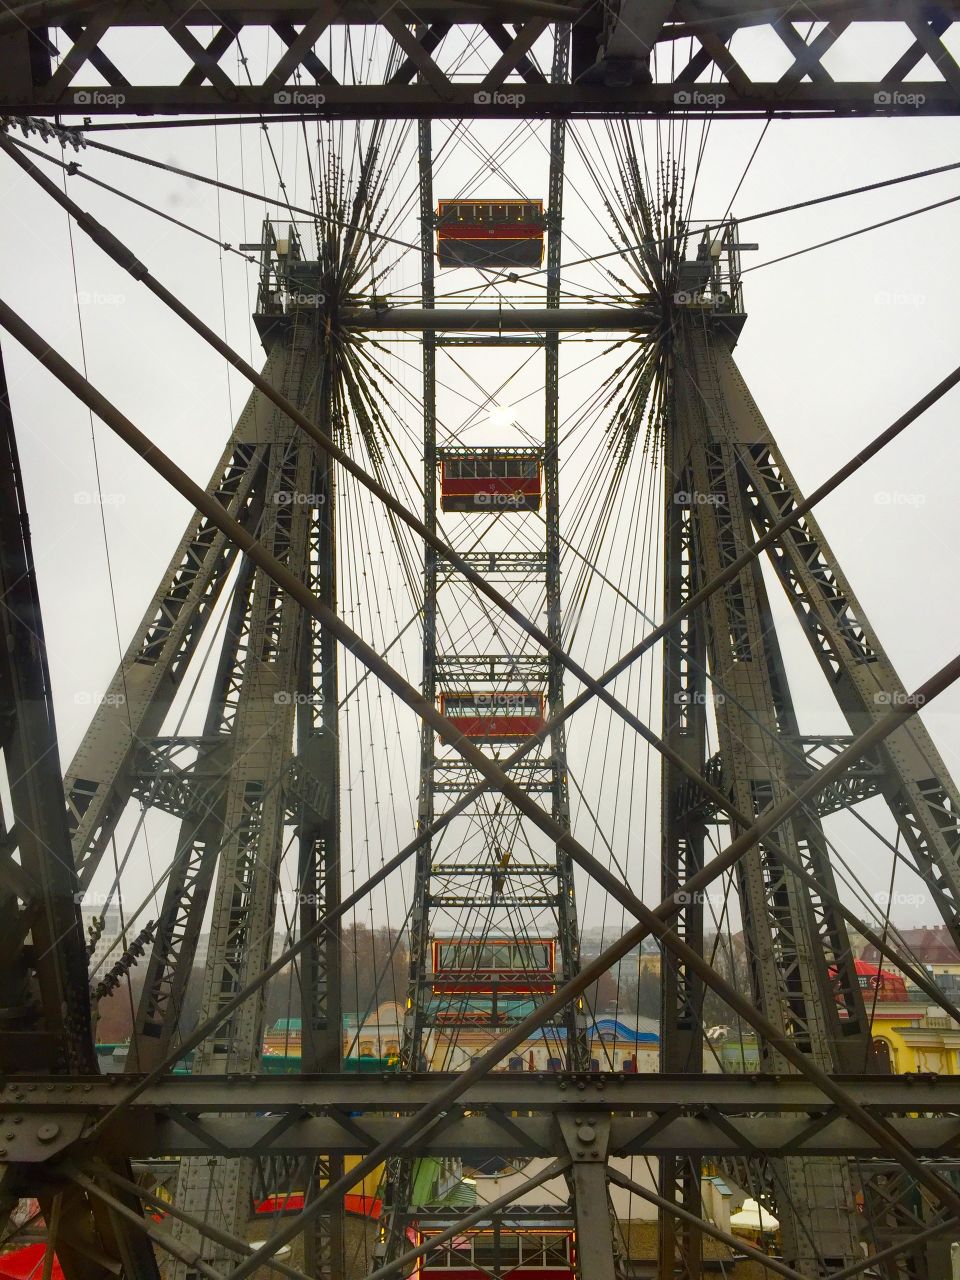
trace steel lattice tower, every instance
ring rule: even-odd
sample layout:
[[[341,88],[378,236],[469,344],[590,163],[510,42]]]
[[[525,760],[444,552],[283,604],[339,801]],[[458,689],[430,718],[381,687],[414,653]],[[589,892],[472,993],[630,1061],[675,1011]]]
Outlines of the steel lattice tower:
[[[299,848],[296,905],[300,933],[339,901],[339,803],[337,734],[337,646],[278,587],[199,516],[189,526],[65,778],[81,885],[88,885],[130,799],[175,815],[181,824],[135,1023],[127,1070],[148,1071],[175,1049],[181,1034],[180,1015],[208,904],[212,912],[200,1003],[201,1019],[213,1014],[271,962],[278,911],[279,864],[291,826]],[[245,406],[207,489],[330,607],[336,607],[335,487],[329,462],[276,407],[255,391]],[[330,423],[331,374],[318,306],[281,304],[294,270],[298,288],[319,290],[317,263],[300,264],[300,246],[292,228],[284,244],[265,223],[258,318],[269,350],[265,374],[294,404],[321,422]],[[199,1157],[181,1162],[176,1198],[185,1211],[243,1234],[254,1200],[289,1188],[295,1166]],[[303,1070],[339,1071],[342,1053],[339,937],[333,930],[324,945],[309,949],[300,971]],[[200,738],[159,736],[175,694],[182,687],[213,607],[236,569],[216,674]],[[258,1070],[263,1046],[263,995],[230,1018],[193,1055],[194,1074],[231,1074]],[[343,1274],[342,1215],[326,1215],[305,1244],[318,1274]],[[306,1185],[342,1172],[341,1155],[298,1170]],[[179,1235],[199,1250],[201,1235],[180,1223]],[[226,1263],[230,1251],[214,1249],[207,1261]]]
[[[861,1072],[872,1069],[870,1030],[844,920],[836,909],[837,885],[821,817],[872,795],[884,796],[919,869],[957,931],[950,899],[956,887],[960,798],[930,737],[916,719],[865,761],[841,794],[824,792],[816,809],[805,808],[738,865],[737,882],[753,1000],[772,1022],[829,1072]],[[742,321],[735,226],[725,233],[730,268],[711,285],[702,259],[680,269],[704,272],[696,293],[681,292],[672,313],[670,338],[675,371],[664,439],[664,614],[669,616],[800,504],[802,497],[730,354]],[[663,695],[664,736],[684,760],[721,789],[737,812],[750,818],[803,783],[818,752],[841,749],[847,740],[805,736],[799,726],[763,574],[756,558],[674,632],[665,651]],[[769,558],[854,736],[882,715],[891,701],[908,697],[813,517],[806,514],[768,548]],[[789,1158],[748,1174],[741,1165],[733,1173],[780,1209],[785,1257],[803,1273],[816,1277],[858,1259],[857,1172],[834,1162]],[[673,766],[663,771],[663,889],[671,894],[702,866],[707,823],[728,818]],[[702,983],[681,964],[666,963],[663,988],[663,1070],[685,1072],[703,1069]],[[700,1213],[699,1161],[664,1161],[661,1190]],[[700,1238],[662,1216],[662,1266],[678,1247],[685,1275],[700,1276]],[[676,931],[699,950],[703,949],[703,902],[681,898]],[[715,715],[719,753],[706,758],[706,705]],[[775,1050],[760,1042],[764,1070],[781,1071],[786,1066]],[[701,301],[712,289],[721,306],[707,311]],[[876,1194],[866,1169],[861,1187],[868,1198]],[[811,893],[811,877],[824,891]]]

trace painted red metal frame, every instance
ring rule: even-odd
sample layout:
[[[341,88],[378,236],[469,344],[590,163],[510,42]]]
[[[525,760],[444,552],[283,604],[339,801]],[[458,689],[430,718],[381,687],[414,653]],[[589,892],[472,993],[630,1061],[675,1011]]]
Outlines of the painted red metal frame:
[[[535,714],[512,714],[508,711],[499,710],[486,714],[457,714],[456,709],[458,695],[440,694],[440,711],[461,733],[472,740],[489,742],[521,740],[533,736],[542,728],[544,723],[544,694],[516,690],[516,697],[536,699],[540,710]],[[490,694],[495,698],[510,698],[510,693]]]
[[[432,981],[434,994],[457,994],[487,996],[505,996],[539,994],[551,994],[557,990],[557,980],[554,972],[556,944],[555,939],[539,938],[522,940],[549,948],[549,959],[547,965],[514,970],[470,967],[458,968],[440,963],[440,948],[456,943],[457,939],[432,939]],[[499,943],[517,945],[518,939],[465,939],[459,940],[467,944],[474,941],[495,945]],[[506,975],[506,980],[494,981],[494,975]],[[465,1017],[462,1011],[458,1011],[457,1017]]]

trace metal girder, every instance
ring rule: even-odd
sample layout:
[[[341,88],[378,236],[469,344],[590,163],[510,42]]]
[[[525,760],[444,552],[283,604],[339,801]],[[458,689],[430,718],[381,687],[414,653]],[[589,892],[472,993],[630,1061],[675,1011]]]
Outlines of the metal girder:
[[[544,348],[544,441],[542,465],[544,484],[544,586],[548,636],[557,647],[563,643],[562,600],[561,590],[559,341],[558,330],[548,331]],[[567,126],[562,118],[551,121],[548,187],[546,266],[546,304],[549,313],[560,311],[565,146]],[[560,975],[563,982],[574,976],[580,969],[580,941],[577,900],[572,859],[559,844],[554,851],[557,880],[556,911]],[[549,762],[552,778],[551,815],[567,831],[571,826],[565,725],[560,724],[549,737]],[[584,1013],[572,1004],[563,1012],[566,1031],[566,1066],[583,1071],[590,1063],[590,1046]],[[569,81],[571,34],[569,25],[559,24],[555,30],[551,81],[558,85]],[[547,664],[547,704],[551,717],[564,703],[564,667],[553,653]]]
[[[674,628],[665,645],[662,678],[662,731],[669,744],[717,788],[724,777],[715,761],[706,759],[706,639],[703,615],[696,613]],[[674,894],[703,864],[706,827],[698,808],[706,801],[703,791],[668,763],[661,774],[661,895]],[[697,587],[697,565],[694,516],[690,508],[672,501],[672,488],[691,486],[688,464],[679,454],[677,432],[669,431],[664,442],[664,614],[670,616],[683,606]],[[672,957],[664,957],[661,974],[661,1071],[703,1071],[703,985],[690,970]],[[673,1275],[679,1265],[681,1280],[700,1280],[702,1239],[685,1218],[663,1213],[658,1222],[658,1252],[663,1273]],[[659,1163],[658,1178],[660,1195],[695,1217],[700,1215],[701,1197],[700,1157],[693,1160],[667,1156]],[[704,903],[696,898],[681,902],[675,928],[694,949],[703,951]]]
[[[502,1072],[469,1084],[456,1104],[471,1112],[490,1107],[519,1112],[603,1111],[612,1113],[655,1112],[744,1114],[825,1113],[835,1106],[819,1086],[799,1075],[686,1073],[649,1075],[607,1072]],[[385,1072],[377,1075],[321,1074],[300,1076],[202,1075],[167,1076],[150,1085],[126,1106],[125,1113],[142,1119],[152,1112],[176,1115],[255,1112],[280,1115],[302,1107],[306,1114],[328,1110],[363,1113],[381,1110],[414,1113],[460,1074],[448,1072]],[[0,1090],[0,1116],[19,1114],[40,1117],[55,1112],[94,1119],[110,1110],[137,1077],[113,1075],[61,1077],[43,1074],[24,1074],[7,1080]],[[927,1073],[890,1076],[839,1073],[831,1078],[854,1091],[862,1104],[878,1116],[904,1113],[960,1117],[960,1077]]]
[[[0,879],[0,1015],[4,1029],[0,1070],[41,1069],[81,1071],[95,1069],[85,940],[79,906],[79,884],[73,863],[65,813],[53,704],[28,519],[4,367],[0,355],[0,748],[13,811],[0,822],[0,830],[9,871]]]
[[[602,1114],[587,1113],[576,1116],[567,1114],[558,1117],[558,1124],[572,1162],[569,1177],[581,1265],[581,1276],[589,1275],[591,1280],[616,1280],[617,1274],[613,1226],[607,1188],[606,1169],[608,1145],[612,1135],[609,1117]]]
[[[770,550],[770,558],[816,658],[835,693],[837,703],[854,734],[883,714],[885,708],[906,696],[903,685],[813,516],[799,517]],[[908,730],[895,736],[877,752],[881,773],[879,785],[922,879],[927,884],[956,943],[960,943],[960,791],[923,723],[917,720]],[[738,451],[752,518],[759,534],[797,510],[800,491],[765,424],[742,435]],[[735,366],[718,352],[721,374],[752,411],[752,401]]]
[[[824,789],[818,798],[817,811],[820,817],[849,808],[866,799],[881,794],[884,772],[879,758],[863,759],[833,785]],[[671,794],[676,817],[688,826],[706,822],[725,822],[726,818],[714,801],[688,780],[682,779]],[[701,765],[700,771],[703,777],[718,786],[723,780],[723,763],[721,753],[717,752]],[[798,759],[811,759],[808,745],[816,740],[800,738],[792,745]]]
[[[416,853],[409,925],[407,1010],[400,1049],[404,1066],[424,1066],[426,1029],[422,992],[429,972],[430,932],[429,889],[433,852],[432,840],[426,839]],[[435,332],[427,330],[422,339],[423,520],[429,530],[437,531],[437,439],[436,386],[437,344]],[[435,305],[435,269],[432,231],[434,211],[433,170],[433,132],[430,120],[421,120],[417,125],[420,234],[421,302],[426,309]],[[384,1180],[385,1253],[395,1261],[406,1249],[406,1217],[412,1196],[415,1172],[410,1162],[397,1157],[389,1162]],[[426,542],[423,549],[423,580],[422,689],[424,700],[435,701],[437,690],[436,674],[438,618],[437,591],[440,581],[437,550]],[[417,833],[431,829],[435,816],[435,769],[438,759],[436,737],[424,723],[420,727],[420,781],[417,800]],[[431,40],[431,32],[420,30],[425,43]],[[453,774],[452,784],[455,788],[459,777]]]
[[[198,515],[192,518],[116,672],[67,771],[64,781],[76,863],[82,887],[89,885],[132,791],[131,763],[140,743],[158,734],[236,557],[236,550],[209,521]],[[248,442],[249,409],[227,445],[207,487],[239,520],[255,519],[262,502],[264,447]]]
[[[810,892],[809,883],[780,857],[783,849],[792,863],[811,867],[818,880],[835,893],[829,855],[816,813],[801,812],[777,830],[778,851],[762,843],[737,866],[752,997],[772,1023],[788,1031],[797,1048],[828,1070],[843,1070],[868,1061],[869,1027],[853,966],[845,921]],[[757,561],[709,600],[701,618],[713,681],[714,707],[724,773],[721,789],[741,813],[757,812],[794,790],[798,780],[809,773],[805,760],[790,751],[799,732],[767,594]],[[689,594],[734,561],[752,535],[748,505],[738,473],[736,452],[714,425],[721,420],[742,429],[743,410],[719,378],[715,350],[722,343],[682,322],[676,352],[683,374],[677,379],[674,406],[674,468],[667,475],[666,506],[683,508],[693,528]],[[851,1263],[858,1254],[853,1191],[847,1170],[829,1162],[788,1158],[771,1163],[772,1191],[782,1229],[785,1261],[815,1276],[817,1256]],[[701,714],[704,699],[703,657],[693,665],[687,710]],[[698,1175],[686,1190],[684,1207],[694,1211],[700,1203]],[[771,1046],[761,1040],[760,1053],[768,1068],[779,1061]],[[688,1011],[665,1009],[664,1019],[684,1015],[683,1028],[692,1020]],[[667,582],[675,572],[668,559],[674,543],[668,544]],[[702,1022],[698,1009],[693,1022],[698,1032]],[[696,1259],[686,1273],[698,1274]]]
[[[341,314],[345,327],[374,331],[461,331],[491,333],[511,332],[604,331],[648,331],[660,321],[660,310],[646,306],[602,307],[582,307],[477,309],[448,307],[430,308],[387,307],[367,308],[345,308]]]
[[[637,4],[632,0],[604,6],[533,0],[431,0],[402,16],[385,0],[316,6],[308,0],[243,0],[212,12],[177,0],[159,6],[140,0],[122,6],[90,0],[30,0],[7,8],[0,18],[0,107],[10,112],[65,116],[207,113],[433,118],[606,115],[943,115],[960,111],[960,69],[941,38],[957,14],[957,0],[948,0],[932,14],[908,0],[882,6],[872,1],[813,0],[804,7],[803,23],[827,25],[808,34],[763,0]],[[380,26],[384,47],[402,53],[401,61],[383,57],[365,83],[326,65],[316,51],[321,32],[349,25]],[[259,83],[243,84],[225,59],[241,30],[273,29],[285,50]],[[186,75],[159,85],[151,80],[151,62],[132,49],[124,59],[117,51],[115,32],[136,31],[155,51],[165,44],[192,64]],[[535,64],[541,41],[566,22],[573,26],[571,80],[547,80]],[[774,80],[753,46],[741,47],[736,35],[757,27],[767,28],[790,53],[790,65]],[[902,51],[877,73],[869,40],[861,51],[859,41],[878,23],[898,31]],[[466,80],[452,70],[467,27],[483,29],[479,66]],[[935,70],[920,82],[906,78],[925,56]],[[842,56],[833,62],[826,57],[838,47]],[[204,27],[203,42],[192,30]]]
[[[610,1149],[613,1157],[692,1157],[845,1160],[849,1157],[864,1159],[883,1155],[883,1148],[843,1116],[826,1123],[819,1116],[802,1120],[778,1117],[712,1120],[708,1117],[678,1117],[657,1124],[655,1133],[644,1133],[655,1126],[650,1120],[616,1120],[611,1124]],[[396,1132],[395,1118],[374,1118],[363,1121],[364,1138],[345,1130],[335,1119],[297,1119],[281,1124],[275,1119],[217,1119],[180,1125],[174,1118],[145,1116],[136,1133],[107,1132],[98,1139],[98,1154],[113,1158],[169,1157],[262,1160],[268,1157],[304,1158],[322,1151],[339,1155],[367,1155]],[[451,1120],[437,1136],[413,1139],[401,1145],[399,1158],[454,1157],[476,1162],[492,1156],[511,1159],[559,1155],[549,1119],[522,1117],[512,1122],[516,1130],[508,1135],[495,1119],[472,1116]],[[891,1132],[904,1140],[916,1155],[935,1161],[947,1149],[956,1150],[960,1136],[960,1120],[891,1119]],[[8,1161],[17,1167],[43,1161],[14,1160],[12,1149]]]
[[[881,1148],[813,1085],[798,1077],[542,1075],[494,1075],[466,1090],[449,1120],[412,1138],[403,1150],[409,1157],[498,1154],[504,1157],[569,1154],[562,1129],[600,1119],[609,1126],[609,1157],[709,1154],[716,1157],[793,1155],[870,1158],[884,1156]],[[393,1112],[415,1115],[453,1077],[441,1072],[412,1077],[231,1078],[225,1090],[222,1077],[174,1077],[153,1086],[96,1136],[97,1155],[135,1159],[152,1156],[302,1156],[321,1151],[355,1155],[368,1153],[402,1123]],[[83,1151],[83,1128],[109,1111],[118,1092],[108,1079],[62,1080],[28,1077],[7,1086],[0,1097],[0,1116],[21,1118],[6,1158],[19,1169],[50,1165]],[[837,1077],[919,1155],[941,1158],[960,1155],[960,1079],[953,1077]]]
[[[207,816],[215,806],[225,781],[224,766],[201,768],[195,763],[180,765],[175,761],[178,754],[213,747],[224,748],[223,737],[213,739],[179,737],[148,740],[142,743],[131,768],[132,795],[143,803],[162,809],[180,818]],[[295,755],[282,772],[282,784],[288,818],[298,821],[305,806],[323,815],[330,805],[331,787],[320,775],[321,771],[303,755]]]

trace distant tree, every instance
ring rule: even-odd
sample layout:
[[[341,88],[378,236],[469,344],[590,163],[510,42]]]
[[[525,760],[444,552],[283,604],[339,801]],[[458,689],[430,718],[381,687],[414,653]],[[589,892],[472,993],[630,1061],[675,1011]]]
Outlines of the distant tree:
[[[739,992],[749,994],[751,987],[749,966],[742,938],[722,935],[709,937],[705,941],[704,951],[707,958],[711,960],[716,971]],[[709,987],[704,994],[703,1021],[705,1027],[720,1025],[736,1025],[737,1017],[725,1002]]]
[[[366,925],[352,924],[344,928],[342,946],[342,995],[344,1011],[362,1018],[379,1004],[388,1001],[402,1002],[406,996],[409,960],[406,943],[398,930],[386,927],[371,929]]]
[[[408,976],[408,954],[406,944],[398,930],[382,927],[371,929],[367,925],[353,924],[345,927],[342,938],[342,996],[344,1012],[363,1017],[381,1002],[405,999]],[[126,980],[110,996],[99,1003],[96,1037],[100,1043],[122,1043],[132,1035],[133,1013],[139,1002],[146,970],[146,960],[131,973],[129,989]],[[302,1017],[299,965],[290,965],[281,970],[267,985],[264,1000],[264,1027],[269,1028],[279,1020]],[[199,964],[193,969],[180,1017],[180,1035],[186,1035],[195,1027],[198,1018],[205,968]]]
[[[607,969],[596,982],[586,989],[584,995],[586,1006],[597,1018],[602,1014],[616,1009],[619,1004],[619,987],[617,975],[613,972]]]

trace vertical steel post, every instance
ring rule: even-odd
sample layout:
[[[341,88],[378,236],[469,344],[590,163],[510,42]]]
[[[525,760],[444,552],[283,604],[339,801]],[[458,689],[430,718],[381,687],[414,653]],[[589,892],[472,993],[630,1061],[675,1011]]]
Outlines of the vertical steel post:
[[[562,643],[559,465],[559,335],[555,330],[545,336],[545,429],[544,468],[547,634],[558,645]],[[547,260],[546,307],[559,308],[561,279],[562,215],[566,121],[556,116],[550,126],[550,155],[547,218]],[[558,942],[563,982],[574,976],[579,968],[579,935],[572,862],[568,854],[557,848],[558,897]],[[552,816],[565,827],[570,827],[569,789],[567,776],[565,727],[561,726],[551,734]],[[570,1006],[565,1014],[567,1066],[572,1070],[589,1069],[590,1049],[581,1002]],[[560,84],[568,78],[570,25],[558,24],[555,35],[552,81]],[[548,667],[548,706],[551,717],[561,711],[563,703],[563,665],[551,655]]]
[[[705,673],[706,641],[701,616],[694,612],[667,637],[663,650],[662,699],[663,708],[662,733],[668,744],[702,775],[706,756]],[[664,616],[669,616],[682,607],[699,586],[695,528],[686,494],[691,484],[687,441],[678,438],[678,425],[671,407],[663,443]],[[664,952],[661,963],[661,1070],[670,1073],[703,1071],[703,983],[675,957]],[[664,898],[673,895],[703,864],[705,827],[682,801],[688,785],[677,768],[664,761],[661,782],[661,891]],[[660,1274],[665,1277],[679,1276],[684,1280],[700,1280],[702,1259],[702,1235],[686,1221],[662,1212],[659,1217]],[[702,1215],[699,1156],[663,1155],[659,1165],[660,1194],[697,1217]],[[680,900],[674,928],[686,943],[703,953],[703,905],[701,900]]]

